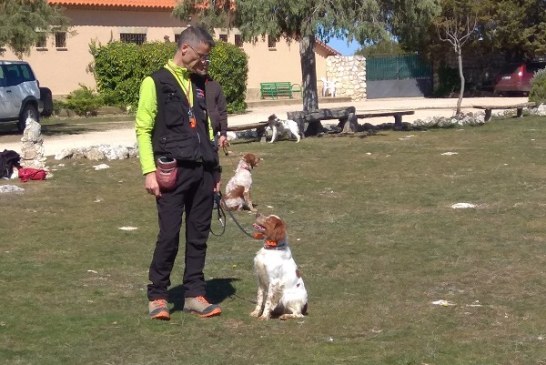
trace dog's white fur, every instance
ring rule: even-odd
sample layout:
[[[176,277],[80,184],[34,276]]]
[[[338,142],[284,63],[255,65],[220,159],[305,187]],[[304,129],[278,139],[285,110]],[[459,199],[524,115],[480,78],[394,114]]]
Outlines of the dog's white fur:
[[[237,139],[238,137],[236,132],[232,131],[227,131],[226,136],[228,141],[232,141]]]
[[[263,236],[265,244],[257,253],[254,259],[254,269],[258,284],[256,307],[250,315],[265,320],[270,319],[272,314],[278,314],[280,319],[302,318],[307,311],[308,295],[303,281],[286,240],[286,227],[284,222],[276,215],[265,216],[258,213],[254,227],[257,231],[254,235]]]
[[[252,179],[251,170],[258,165],[260,158],[254,154],[248,153],[243,155],[239,161],[233,177],[228,182],[225,189],[225,194],[223,198],[224,207],[229,210],[241,210],[246,208],[254,212],[256,211],[253,205],[251,197]]]
[[[271,139],[268,143],[273,143],[277,138],[280,135],[288,133],[292,137],[296,138],[296,143],[300,142],[302,133],[301,133],[297,123],[293,120],[288,119],[284,120],[279,119],[274,113],[268,119],[268,127],[270,127],[272,131],[272,135]]]

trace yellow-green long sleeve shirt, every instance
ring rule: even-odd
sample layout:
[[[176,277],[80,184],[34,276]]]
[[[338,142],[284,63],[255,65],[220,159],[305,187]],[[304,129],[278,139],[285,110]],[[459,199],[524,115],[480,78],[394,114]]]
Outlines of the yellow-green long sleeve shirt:
[[[156,89],[154,81],[149,75],[141,83],[139,94],[139,100],[135,123],[135,129],[141,167],[142,173],[145,175],[156,170],[152,144],[152,133],[154,128],[157,111],[157,100]],[[186,85],[180,85],[187,88],[191,86],[188,70],[175,64],[173,60],[169,60],[165,67],[175,75],[177,80]]]

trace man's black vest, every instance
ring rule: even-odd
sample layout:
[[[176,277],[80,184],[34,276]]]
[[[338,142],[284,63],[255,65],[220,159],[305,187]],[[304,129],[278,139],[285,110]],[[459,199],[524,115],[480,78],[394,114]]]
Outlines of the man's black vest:
[[[219,163],[217,149],[214,143],[210,138],[207,114],[204,83],[199,82],[198,78],[192,79],[193,103],[191,110],[197,122],[194,128],[190,124],[190,106],[187,98],[182,88],[171,72],[164,67],[151,75],[156,87],[157,103],[157,111],[154,128],[152,135],[152,143],[154,156],[168,156],[180,161],[190,161],[201,162],[210,167],[216,167]]]

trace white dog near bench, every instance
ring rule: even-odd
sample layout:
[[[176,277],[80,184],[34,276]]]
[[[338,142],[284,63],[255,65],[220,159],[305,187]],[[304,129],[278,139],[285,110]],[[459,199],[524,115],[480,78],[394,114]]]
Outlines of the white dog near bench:
[[[274,143],[280,135],[288,135],[288,137],[292,137],[296,138],[296,143],[300,141],[304,133],[301,133],[297,123],[293,120],[288,119],[284,120],[279,119],[275,114],[271,114],[268,119],[268,126],[272,131],[272,135],[271,139],[268,143]]]

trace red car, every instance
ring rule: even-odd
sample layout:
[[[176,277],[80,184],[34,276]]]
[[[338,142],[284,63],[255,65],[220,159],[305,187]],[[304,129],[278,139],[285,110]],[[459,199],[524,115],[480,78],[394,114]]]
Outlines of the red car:
[[[495,95],[503,95],[511,93],[519,93],[524,95],[528,95],[531,89],[531,81],[537,71],[546,68],[546,61],[532,61],[524,63],[507,65],[497,78],[494,90]]]

